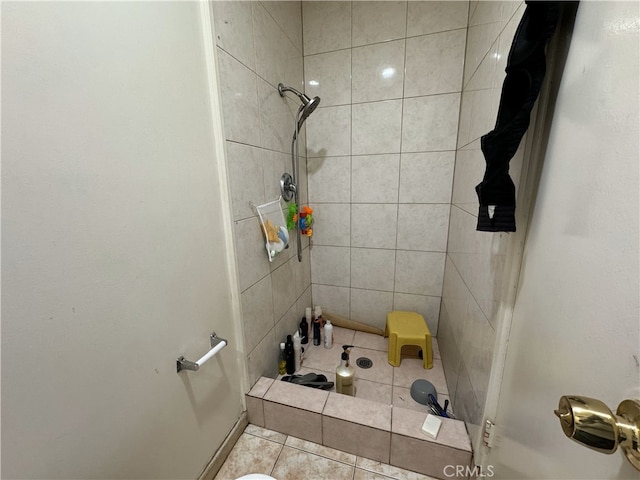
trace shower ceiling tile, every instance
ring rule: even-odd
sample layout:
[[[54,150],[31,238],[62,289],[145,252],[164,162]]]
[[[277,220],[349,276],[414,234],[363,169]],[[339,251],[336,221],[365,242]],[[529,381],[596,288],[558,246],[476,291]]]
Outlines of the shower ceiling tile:
[[[303,12],[304,54],[308,55],[316,53],[322,53],[351,47],[351,2],[337,1],[302,1]]]
[[[467,27],[467,22],[468,2],[464,1],[408,1],[407,30],[408,37],[463,28]]]
[[[304,66],[305,88],[306,94],[310,97],[319,96],[321,99],[321,107],[340,105],[347,105],[351,103],[351,49],[346,49],[322,54],[310,55],[304,57]]]
[[[406,29],[406,22],[407,2],[385,1],[356,1],[352,2],[352,22],[353,26],[352,37],[352,46],[358,46],[398,39],[405,37]]]
[[[466,29],[461,29],[446,32],[421,36],[407,39],[406,52],[406,67],[404,95],[410,97],[455,92],[460,92],[462,88],[466,34]]]
[[[402,152],[441,151],[455,149],[457,133],[460,98],[460,93],[404,99],[404,105],[402,123]]]
[[[400,157],[398,154],[388,154],[384,155],[353,156],[351,162],[352,193],[351,198],[352,202],[365,203],[397,203],[398,199],[399,171]]]
[[[352,155],[365,154],[398,153],[400,149],[400,141],[402,121],[402,100],[387,100],[387,101],[357,104],[352,105]]]
[[[451,198],[454,166],[455,152],[445,152],[405,153],[401,155],[400,176],[399,203],[449,203]]]
[[[405,47],[405,39],[395,41],[356,48],[352,48],[352,95],[354,103],[375,101],[402,98],[403,90]]]

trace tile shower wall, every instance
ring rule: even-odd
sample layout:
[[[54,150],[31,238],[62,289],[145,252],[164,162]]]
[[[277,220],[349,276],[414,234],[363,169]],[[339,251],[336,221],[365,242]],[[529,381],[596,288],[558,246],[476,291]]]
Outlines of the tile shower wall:
[[[508,237],[505,233],[476,232],[478,202],[474,188],[482,179],[484,172],[484,158],[480,149],[480,136],[492,130],[495,122],[507,57],[515,31],[525,8],[522,2],[481,2],[471,2],[460,119],[445,271],[443,295],[438,338],[450,395],[457,415],[466,421],[472,438],[477,438],[482,419],[495,343],[497,310],[501,291]],[[521,149],[511,162],[511,174],[517,186],[520,175],[522,153]]]
[[[251,385],[262,375],[276,376],[280,342],[294,330],[307,305],[311,305],[309,242],[303,242],[303,262],[297,262],[295,241],[270,264],[268,260],[258,219],[251,206],[277,199],[279,195],[279,179],[284,171],[291,172],[290,145],[298,101],[281,99],[276,86],[281,82],[301,90],[303,85],[302,26],[300,2],[265,2],[217,1],[213,3],[218,65],[226,142],[226,159],[232,199],[234,230],[240,285],[245,351],[248,358],[249,381]],[[303,141],[301,147],[301,198],[306,200],[306,166]]]
[[[411,310],[423,313],[433,334],[437,334],[449,224],[454,167],[469,7],[468,2],[403,2],[303,2],[304,60],[305,88],[308,94],[320,96],[323,102],[307,122],[307,159],[309,200],[315,211],[316,222],[311,253],[313,301],[334,313],[381,328],[385,325],[387,311]]]

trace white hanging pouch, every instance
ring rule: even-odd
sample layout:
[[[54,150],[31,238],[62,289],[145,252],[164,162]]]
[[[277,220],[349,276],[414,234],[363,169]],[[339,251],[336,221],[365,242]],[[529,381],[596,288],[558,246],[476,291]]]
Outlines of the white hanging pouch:
[[[274,257],[287,248],[289,240],[289,236],[283,211],[281,204],[282,196],[276,200],[255,207],[259,216],[263,233],[265,237],[265,245],[268,255],[269,261],[272,262]]]

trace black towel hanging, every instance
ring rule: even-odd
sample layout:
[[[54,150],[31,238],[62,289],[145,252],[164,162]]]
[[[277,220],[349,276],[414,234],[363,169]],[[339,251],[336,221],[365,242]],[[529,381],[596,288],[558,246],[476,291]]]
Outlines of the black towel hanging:
[[[515,218],[515,204],[516,197],[515,186],[509,175],[509,163],[530,123],[530,113],[537,98],[543,81],[546,69],[546,46],[554,31],[559,17],[562,2],[546,1],[526,1],[526,9],[516,31],[509,53],[495,128],[487,134],[481,137],[481,147],[486,163],[486,169],[482,182],[475,187],[479,202],[477,230],[492,232],[512,232],[516,231]]]

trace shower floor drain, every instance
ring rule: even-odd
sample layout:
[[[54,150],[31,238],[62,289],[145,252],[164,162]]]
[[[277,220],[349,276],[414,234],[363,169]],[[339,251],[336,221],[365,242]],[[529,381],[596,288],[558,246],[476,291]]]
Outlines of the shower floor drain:
[[[361,357],[356,360],[356,365],[361,368],[366,369],[371,368],[373,364],[373,363],[369,358],[363,357]]]

